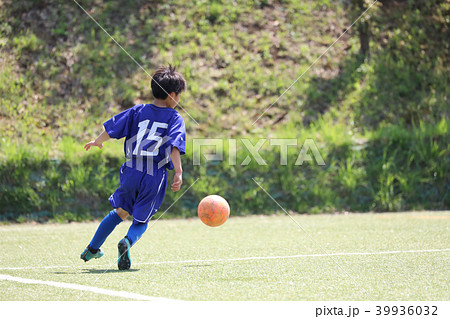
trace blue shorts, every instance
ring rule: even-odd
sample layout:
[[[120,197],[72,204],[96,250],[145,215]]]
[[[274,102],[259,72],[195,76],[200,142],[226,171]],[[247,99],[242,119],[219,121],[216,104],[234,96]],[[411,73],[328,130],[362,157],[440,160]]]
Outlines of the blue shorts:
[[[128,167],[125,162],[121,167],[120,172],[120,187],[110,196],[109,200],[113,208],[122,208],[133,216],[133,223],[147,223],[160,207],[166,192],[167,182],[167,172],[165,168],[161,169],[155,169],[153,175]]]

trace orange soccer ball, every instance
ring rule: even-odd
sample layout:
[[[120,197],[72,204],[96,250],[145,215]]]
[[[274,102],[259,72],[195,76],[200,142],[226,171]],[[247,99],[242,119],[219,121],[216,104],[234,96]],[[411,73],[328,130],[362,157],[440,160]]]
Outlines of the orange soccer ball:
[[[223,197],[216,195],[209,195],[201,200],[198,206],[198,215],[201,221],[205,224],[212,227],[216,227],[222,225],[228,218],[230,214],[230,207],[227,201]]]

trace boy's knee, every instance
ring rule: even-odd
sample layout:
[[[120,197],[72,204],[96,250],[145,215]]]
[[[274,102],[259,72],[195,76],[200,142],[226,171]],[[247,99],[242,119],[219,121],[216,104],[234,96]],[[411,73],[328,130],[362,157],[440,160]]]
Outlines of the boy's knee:
[[[116,212],[119,217],[123,220],[125,220],[129,215],[129,213],[121,208],[118,208],[114,210],[116,211]]]

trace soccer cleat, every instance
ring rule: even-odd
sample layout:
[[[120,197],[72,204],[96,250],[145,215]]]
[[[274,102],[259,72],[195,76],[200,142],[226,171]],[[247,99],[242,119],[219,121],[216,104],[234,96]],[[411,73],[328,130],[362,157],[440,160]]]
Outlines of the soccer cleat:
[[[118,256],[119,254],[118,261],[118,269],[121,270],[126,270],[130,269],[131,264],[130,255],[130,251],[131,245],[128,239],[126,237],[119,241],[118,246]]]
[[[80,258],[86,262],[94,258],[96,259],[101,258],[104,254],[104,252],[100,249],[98,249],[97,253],[93,253],[89,250],[89,246],[85,248],[85,249],[82,253],[80,257]]]

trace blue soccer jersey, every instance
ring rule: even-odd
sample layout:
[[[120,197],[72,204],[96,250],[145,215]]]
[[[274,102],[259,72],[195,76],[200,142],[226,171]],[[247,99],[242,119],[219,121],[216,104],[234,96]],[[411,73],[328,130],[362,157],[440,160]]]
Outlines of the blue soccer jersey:
[[[122,208],[133,216],[134,223],[147,223],[161,205],[164,197],[167,185],[167,169],[174,169],[170,156],[173,147],[177,147],[181,155],[185,154],[186,142],[185,124],[180,114],[175,109],[158,107],[152,104],[140,104],[116,115],[104,123],[104,128],[111,138],[119,139],[125,137],[124,150],[127,162],[123,164],[120,170],[120,187],[110,196],[109,200],[113,208]]]
[[[124,150],[126,158],[128,159],[127,166],[143,172],[148,172],[150,175],[156,169],[164,168],[169,169],[173,169],[173,165],[170,158],[170,154],[173,147],[177,147],[181,155],[185,154],[186,142],[186,134],[184,121],[179,113],[175,110],[171,108],[164,108],[158,107],[152,104],[141,104],[133,107],[116,115],[104,123],[104,127],[106,131],[111,138],[119,139],[125,137]]]

